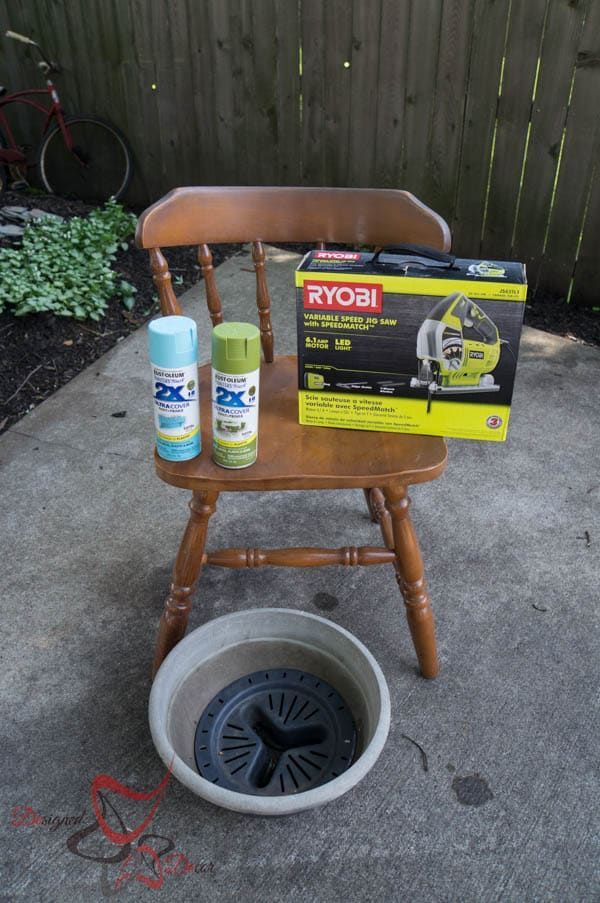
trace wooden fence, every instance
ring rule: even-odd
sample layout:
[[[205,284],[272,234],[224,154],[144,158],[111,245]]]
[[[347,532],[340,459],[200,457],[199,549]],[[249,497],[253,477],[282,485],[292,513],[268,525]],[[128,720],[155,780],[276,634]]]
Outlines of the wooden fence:
[[[137,173],[128,201],[141,206],[181,184],[286,184],[406,187],[447,218],[453,230],[455,251],[462,255],[518,259],[527,262],[530,284],[578,303],[600,308],[600,168],[598,164],[600,93],[600,0],[27,0],[0,0],[0,26],[33,35],[65,68],[57,80],[65,106],[109,117],[127,133],[135,153]],[[32,53],[24,45],[1,40],[0,81],[15,89],[36,83]],[[23,113],[17,121],[24,137],[32,140],[31,121]]]

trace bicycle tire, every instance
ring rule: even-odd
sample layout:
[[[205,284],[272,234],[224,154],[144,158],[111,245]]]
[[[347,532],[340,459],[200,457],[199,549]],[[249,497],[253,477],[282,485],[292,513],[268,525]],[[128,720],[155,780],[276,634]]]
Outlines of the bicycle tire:
[[[0,194],[7,190],[9,185],[9,173],[8,168],[4,165],[0,165]],[[4,149],[8,147],[6,139],[3,132],[0,130],[0,149]]]
[[[100,203],[112,197],[119,201],[124,195],[133,177],[133,161],[131,149],[123,133],[111,123],[96,116],[80,114],[65,117],[65,122],[69,128],[78,155],[74,154],[67,148],[59,125],[55,125],[45,137],[40,146],[38,160],[41,181],[48,193],[69,197],[75,197],[82,201]],[[99,150],[97,143],[101,137],[105,146]],[[87,165],[82,165],[81,159],[87,160]],[[114,164],[115,154],[118,164]]]

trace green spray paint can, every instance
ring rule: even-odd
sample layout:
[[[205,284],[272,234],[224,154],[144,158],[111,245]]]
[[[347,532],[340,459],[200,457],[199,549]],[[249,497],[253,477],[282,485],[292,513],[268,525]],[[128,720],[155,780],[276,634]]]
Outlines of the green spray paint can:
[[[212,338],[212,402],[213,460],[221,466],[234,469],[250,466],[256,461],[258,445],[259,380],[260,370],[260,333],[255,325],[234,322],[220,324],[213,329]]]

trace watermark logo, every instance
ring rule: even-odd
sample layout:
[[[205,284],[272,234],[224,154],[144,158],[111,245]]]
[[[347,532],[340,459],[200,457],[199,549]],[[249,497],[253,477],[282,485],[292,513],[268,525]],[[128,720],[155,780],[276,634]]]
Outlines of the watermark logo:
[[[152,890],[161,890],[167,878],[195,874],[206,874],[215,870],[212,862],[194,863],[176,847],[175,841],[170,837],[151,831],[151,824],[165,795],[171,774],[170,766],[158,786],[147,792],[138,792],[124,785],[108,774],[99,774],[93,779],[90,790],[93,820],[70,835],[66,841],[67,850],[77,857],[98,863],[101,867],[100,886],[103,897],[114,897],[129,882],[136,882]],[[42,815],[30,805],[17,805],[12,808],[10,824],[13,828],[47,827],[52,832],[62,827],[81,825],[87,811],[74,815]],[[122,814],[122,806],[133,803],[152,803],[147,815],[133,828],[128,827]]]
[[[39,813],[32,807],[28,805],[16,805],[11,811],[11,818],[10,825],[12,828],[29,827],[39,827],[48,828],[51,833],[64,826],[79,825],[85,816],[85,808],[80,815],[69,815],[65,816],[55,815],[43,815]]]

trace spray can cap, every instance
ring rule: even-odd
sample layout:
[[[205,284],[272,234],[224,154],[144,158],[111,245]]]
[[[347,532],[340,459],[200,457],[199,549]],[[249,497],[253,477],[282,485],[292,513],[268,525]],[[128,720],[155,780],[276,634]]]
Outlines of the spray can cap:
[[[213,330],[212,337],[212,365],[214,369],[222,372],[234,374],[241,374],[256,370],[260,367],[260,334],[258,328],[252,324],[236,322],[218,324]]]
[[[197,327],[195,321],[188,317],[175,315],[159,318],[150,322],[148,328],[149,356],[153,365],[167,369],[175,369],[192,364],[197,363]]]

